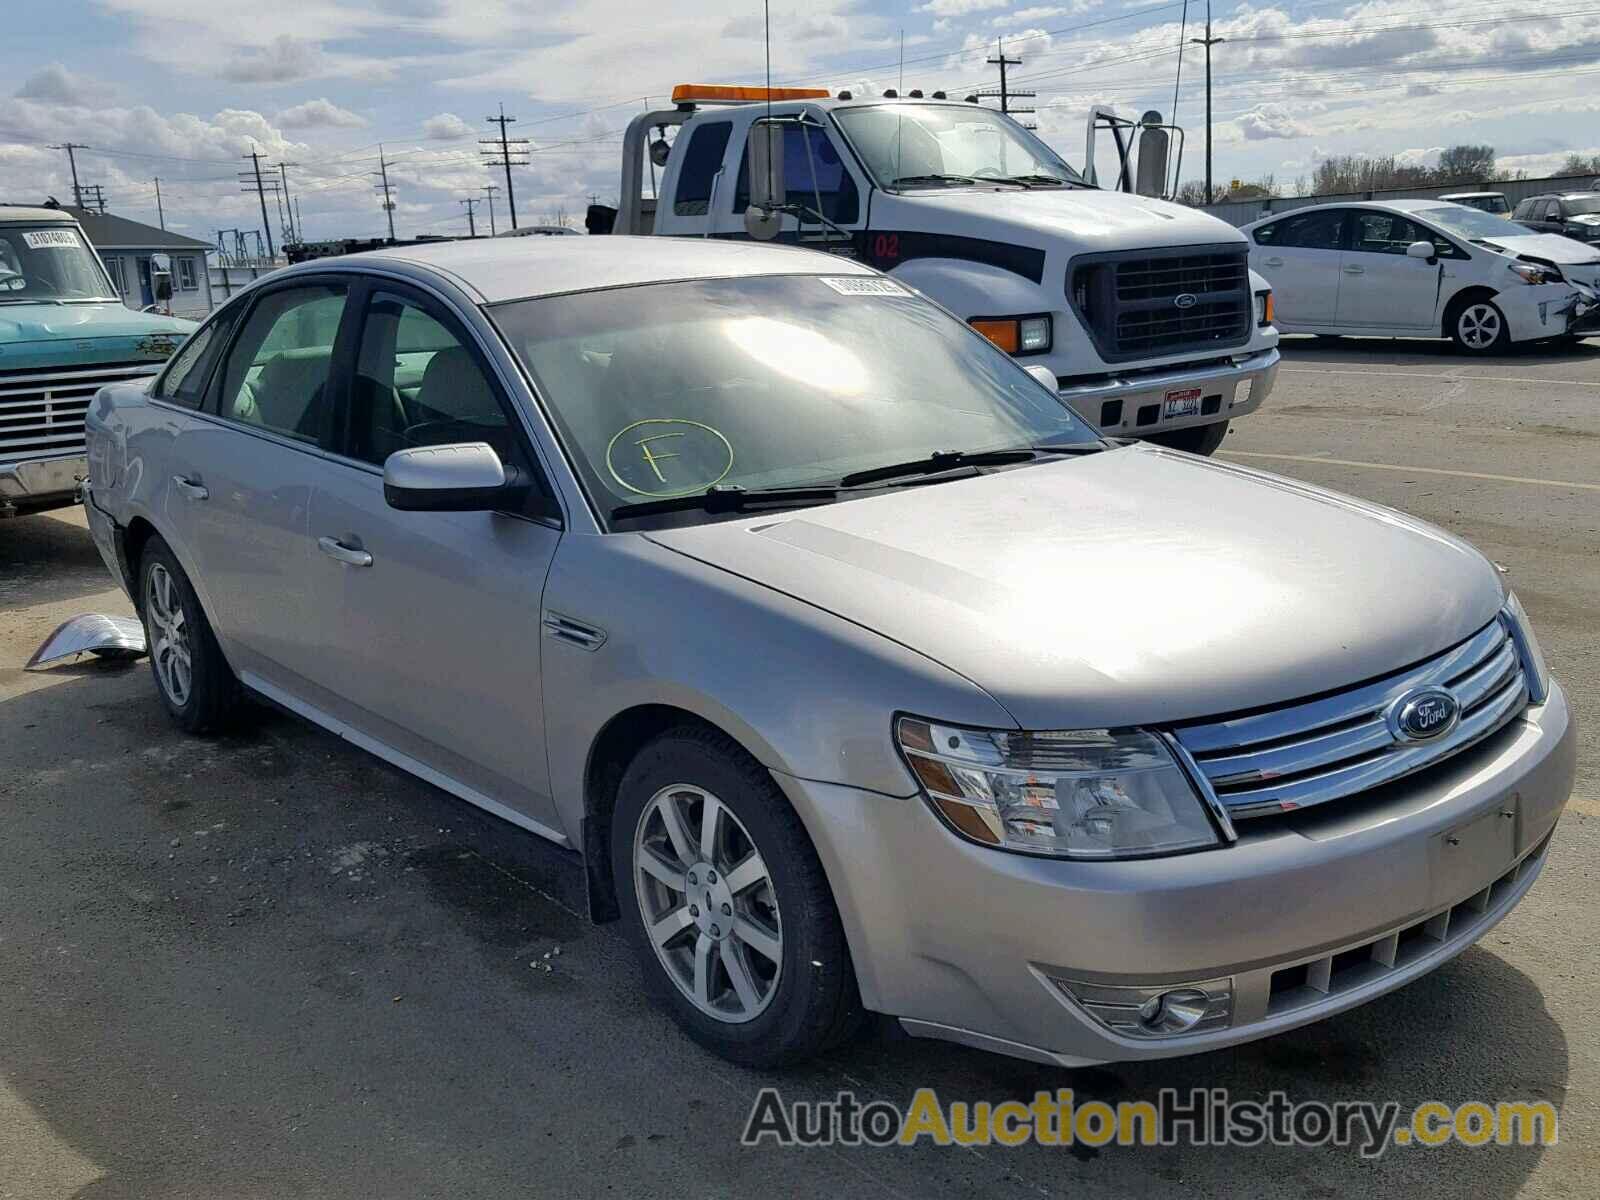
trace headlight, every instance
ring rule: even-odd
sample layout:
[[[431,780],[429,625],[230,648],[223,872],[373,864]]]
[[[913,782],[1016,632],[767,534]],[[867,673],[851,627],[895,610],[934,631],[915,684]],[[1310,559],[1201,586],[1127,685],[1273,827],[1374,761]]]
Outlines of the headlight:
[[[1525,283],[1532,285],[1563,282],[1563,277],[1559,269],[1552,265],[1546,265],[1527,262],[1514,262],[1509,264],[1509,269]]]
[[[1218,845],[1219,835],[1193,785],[1159,736],[1143,731],[1096,730],[1024,733],[968,729],[902,716],[896,726],[898,744],[932,805],[959,834],[973,841],[1010,850],[1068,858],[1105,859],[1166,854]]]
[[[1274,307],[1272,291],[1262,291],[1255,293],[1255,308],[1256,322],[1258,326],[1266,326],[1272,324],[1274,317]]]
[[[1049,314],[1036,316],[991,318],[975,318],[970,321],[971,326],[1009,354],[1030,354],[1047,352],[1052,346],[1052,322]]]
[[[1539,644],[1528,616],[1514,593],[1508,593],[1502,612],[1522,662],[1531,701],[1536,704],[1543,703],[1548,698],[1549,680],[1547,667]]]

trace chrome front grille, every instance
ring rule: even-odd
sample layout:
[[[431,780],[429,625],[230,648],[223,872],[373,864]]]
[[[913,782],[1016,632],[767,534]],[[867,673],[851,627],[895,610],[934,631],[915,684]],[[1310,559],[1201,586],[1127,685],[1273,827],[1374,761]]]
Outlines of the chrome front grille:
[[[84,424],[86,411],[97,389],[108,384],[132,381],[156,374],[163,364],[156,362],[124,362],[84,368],[44,370],[27,369],[0,371],[0,459],[11,460],[39,458],[83,449],[85,439]]]
[[[1233,818],[1251,817],[1308,807],[1365,791],[1441,761],[1501,728],[1525,708],[1530,697],[1515,644],[1501,618],[1497,618],[1467,640],[1424,663],[1376,681],[1316,699],[1252,715],[1179,727],[1172,732]],[[1423,687],[1443,688],[1455,698],[1459,714],[1456,724],[1442,736],[1426,741],[1408,741],[1396,733],[1389,710],[1403,695]]]

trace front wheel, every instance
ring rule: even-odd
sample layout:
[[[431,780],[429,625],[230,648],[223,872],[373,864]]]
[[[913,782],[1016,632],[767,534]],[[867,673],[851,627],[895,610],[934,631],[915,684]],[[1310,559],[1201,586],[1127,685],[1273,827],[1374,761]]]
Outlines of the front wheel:
[[[1156,444],[1200,455],[1209,456],[1219,448],[1229,429],[1229,421],[1224,420],[1210,424],[1150,435],[1148,440]]]
[[[1450,329],[1452,338],[1460,348],[1468,353],[1479,355],[1504,352],[1510,345],[1510,334],[1502,311],[1491,300],[1473,300],[1461,306],[1456,313]]]
[[[612,863],[624,923],[650,984],[692,1038],[724,1057],[747,1066],[774,1067],[807,1059],[848,1036],[860,1018],[859,996],[839,915],[814,848],[798,817],[766,771],[731,740],[712,730],[689,726],[668,732],[644,747],[621,780],[611,836]]]

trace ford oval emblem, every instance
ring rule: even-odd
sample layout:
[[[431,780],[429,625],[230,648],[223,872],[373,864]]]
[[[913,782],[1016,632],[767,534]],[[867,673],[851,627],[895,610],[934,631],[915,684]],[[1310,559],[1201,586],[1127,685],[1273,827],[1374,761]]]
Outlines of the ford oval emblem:
[[[1195,294],[1189,293],[1184,293],[1177,295],[1174,299],[1174,303],[1177,308],[1186,310],[1195,306],[1198,302],[1198,298]]]
[[[1389,721],[1392,730],[1399,739],[1407,741],[1426,741],[1440,737],[1455,727],[1459,714],[1459,706],[1453,695],[1440,688],[1427,687],[1413,690],[1400,697],[1390,708]]]

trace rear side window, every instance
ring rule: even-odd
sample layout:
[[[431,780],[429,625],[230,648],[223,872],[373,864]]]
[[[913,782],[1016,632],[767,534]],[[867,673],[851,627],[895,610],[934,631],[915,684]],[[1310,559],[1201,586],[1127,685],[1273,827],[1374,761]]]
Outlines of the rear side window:
[[[260,300],[249,315],[229,355],[222,383],[220,410],[221,416],[315,444],[321,441],[328,426],[333,349],[345,306],[346,290],[343,285],[315,284],[273,292]]]
[[[717,173],[722,167],[732,128],[731,122],[723,121],[696,126],[690,134],[678,176],[674,198],[674,214],[679,215],[703,215],[708,212]]]
[[[1254,233],[1257,244],[1277,247],[1338,250],[1341,243],[1341,234],[1345,213],[1343,209],[1296,214],[1262,227]]]
[[[226,343],[237,311],[222,314],[192,335],[179,350],[154,391],[155,397],[191,408],[200,408],[212,369]]]

